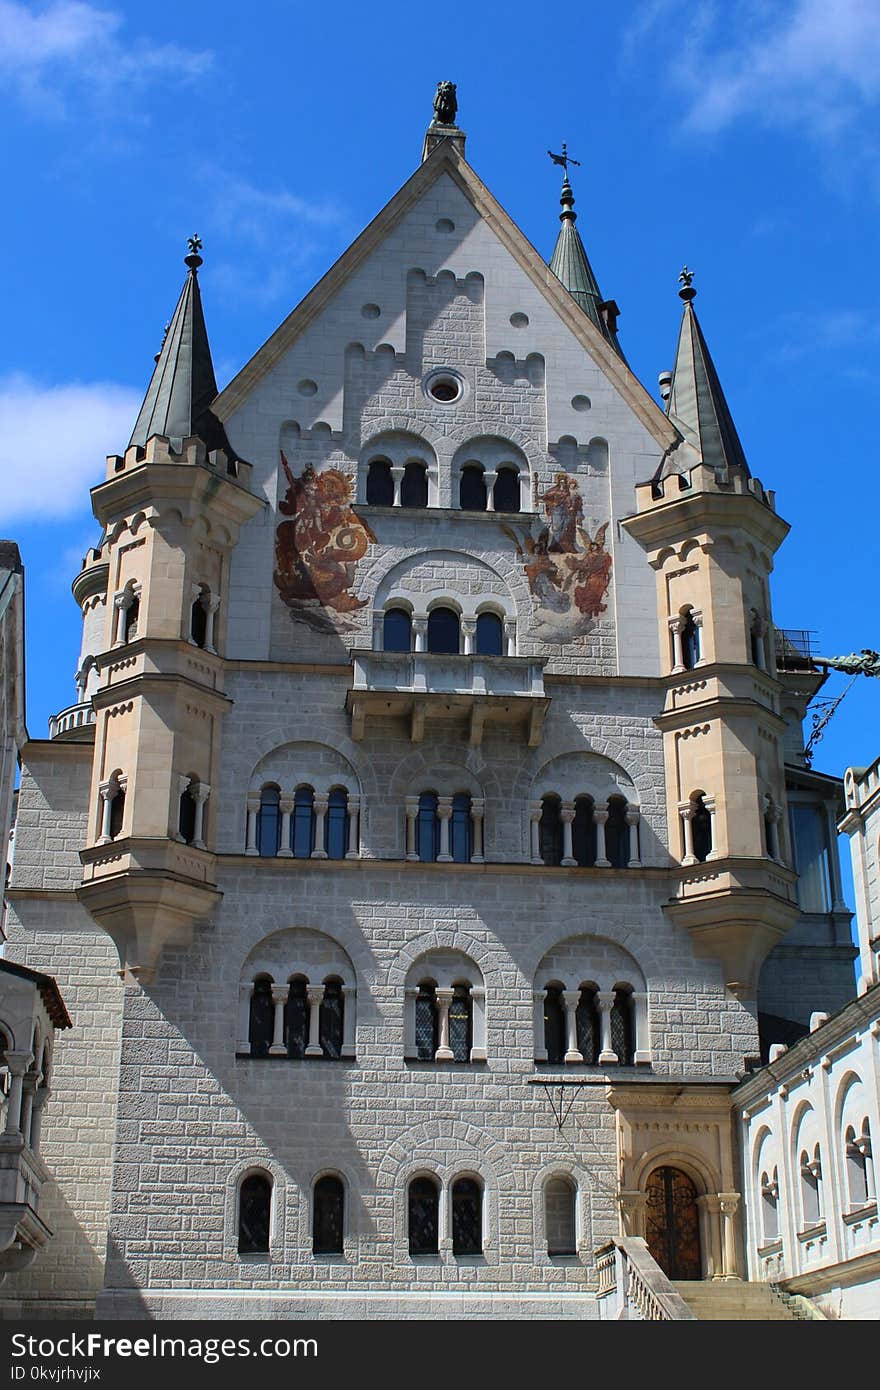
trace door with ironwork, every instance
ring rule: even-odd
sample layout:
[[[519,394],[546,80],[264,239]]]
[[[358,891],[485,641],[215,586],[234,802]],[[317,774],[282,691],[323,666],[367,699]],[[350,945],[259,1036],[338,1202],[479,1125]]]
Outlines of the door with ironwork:
[[[669,1278],[675,1280],[699,1280],[702,1276],[702,1269],[696,1187],[686,1173],[669,1165],[653,1170],[646,1186],[647,1198],[646,1238],[650,1253]]]

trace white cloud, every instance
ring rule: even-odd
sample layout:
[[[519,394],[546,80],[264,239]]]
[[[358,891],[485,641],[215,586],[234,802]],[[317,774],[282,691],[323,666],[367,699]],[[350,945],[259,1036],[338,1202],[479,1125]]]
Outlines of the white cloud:
[[[38,11],[16,0],[0,0],[0,86],[11,90],[34,110],[54,116],[65,115],[70,94],[77,88],[79,95],[94,103],[123,85],[129,94],[158,80],[192,80],[206,72],[213,62],[211,52],[186,49],[174,43],[160,43],[123,34],[124,17],[113,10],[100,9],[82,0],[57,0]]]
[[[0,492],[0,531],[13,519],[59,518],[81,511],[89,488],[104,480],[105,455],[125,448],[141,403],[141,393],[116,384],[105,383],[44,386],[21,374],[0,379],[0,476],[4,480]]]

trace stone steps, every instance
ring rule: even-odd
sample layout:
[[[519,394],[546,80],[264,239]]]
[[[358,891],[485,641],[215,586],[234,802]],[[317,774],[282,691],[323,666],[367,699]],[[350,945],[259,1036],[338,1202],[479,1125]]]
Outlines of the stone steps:
[[[803,1300],[791,1300],[767,1284],[732,1281],[673,1281],[676,1289],[698,1320],[809,1320],[813,1315],[806,1305],[801,1307]]]

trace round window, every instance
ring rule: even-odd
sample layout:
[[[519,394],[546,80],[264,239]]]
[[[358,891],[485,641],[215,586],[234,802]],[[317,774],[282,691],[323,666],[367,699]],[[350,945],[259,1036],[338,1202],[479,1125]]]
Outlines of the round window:
[[[463,394],[464,384],[461,378],[456,374],[450,371],[440,371],[432,374],[424,383],[424,388],[429,398],[443,404],[449,404],[458,400]]]

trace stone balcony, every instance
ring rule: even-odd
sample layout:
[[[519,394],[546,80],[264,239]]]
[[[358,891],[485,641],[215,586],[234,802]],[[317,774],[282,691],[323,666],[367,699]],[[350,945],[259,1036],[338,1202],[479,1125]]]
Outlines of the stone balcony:
[[[543,676],[545,660],[532,657],[496,657],[415,652],[351,651],[354,681],[346,696],[346,707],[352,718],[352,738],[357,741],[363,738],[367,718],[407,718],[412,743],[422,742],[426,720],[468,722],[471,746],[480,746],[485,725],[519,729],[530,748],[540,745],[549,698],[545,693]]]
[[[52,740],[62,738],[68,741],[84,741],[93,738],[96,715],[91,700],[73,705],[50,717],[49,722],[49,736]]]
[[[5,1274],[26,1268],[53,1234],[38,1213],[42,1185],[49,1175],[42,1161],[27,1144],[21,1134],[1,1134],[0,1139],[0,1280]]]

